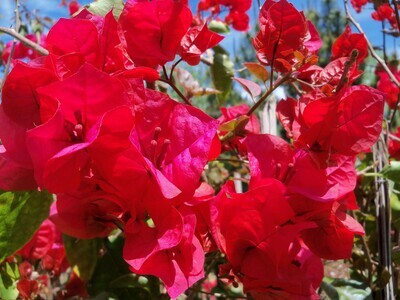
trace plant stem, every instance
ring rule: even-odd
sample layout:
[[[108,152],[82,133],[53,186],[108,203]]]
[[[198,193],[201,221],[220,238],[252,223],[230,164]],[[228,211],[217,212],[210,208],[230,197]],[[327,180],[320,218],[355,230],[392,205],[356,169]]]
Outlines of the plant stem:
[[[383,59],[377,54],[368,38],[367,37],[361,26],[352,16],[349,9],[348,0],[344,0],[345,11],[347,19],[350,22],[354,25],[361,34],[363,34],[367,42],[368,47],[372,57],[381,65],[390,78],[393,83],[399,88],[400,88],[400,83],[397,79],[393,73],[389,68]],[[390,120],[389,126],[391,126],[391,123],[394,118],[395,114],[396,114],[397,108],[400,102],[400,97],[398,97],[395,108],[392,113]]]
[[[290,79],[291,73],[288,73],[274,84],[273,84],[271,88],[267,90],[255,104],[251,108],[246,115],[249,116],[268,98],[276,88],[277,88],[282,84],[288,80]]]
[[[159,81],[164,82],[171,86],[173,89],[185,103],[191,106],[192,106],[192,104],[182,93],[171,80],[165,80],[160,78]]]
[[[45,56],[49,55],[49,51],[38,44],[28,39],[24,36],[20,34],[13,29],[0,26],[0,32],[6,33],[7,34],[22,42],[23,44],[32,49],[36,51],[40,54]]]

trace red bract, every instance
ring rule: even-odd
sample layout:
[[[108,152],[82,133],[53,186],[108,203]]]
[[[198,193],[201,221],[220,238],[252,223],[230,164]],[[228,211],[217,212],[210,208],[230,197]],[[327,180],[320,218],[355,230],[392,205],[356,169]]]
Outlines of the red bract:
[[[199,184],[199,179],[205,165],[206,165],[212,141],[216,133],[218,122],[196,108],[178,103],[174,101],[164,94],[150,90],[146,90],[146,94],[144,99],[139,99],[135,104],[135,119],[136,133],[132,132],[131,140],[144,155],[152,167],[159,170],[163,175],[186,195],[187,199],[192,197]]]
[[[46,220],[35,234],[27,244],[23,248],[19,250],[19,254],[24,258],[34,260],[43,258],[51,249],[56,239],[56,229],[54,225],[50,220]]]
[[[374,89],[366,86],[355,86],[345,91],[343,95],[338,95],[312,100],[305,98],[301,98],[298,104],[295,120],[293,124],[293,133],[297,147],[302,147],[311,150],[318,159],[319,163],[323,165],[329,164],[331,154],[338,153],[345,155],[354,155],[358,153],[368,151],[377,139],[381,130],[383,114],[383,95]]]
[[[32,189],[36,187],[36,183],[32,176],[33,170],[32,162],[26,144],[26,130],[32,128],[37,124],[40,124],[40,114],[38,108],[38,96],[36,90],[39,87],[55,81],[56,79],[55,75],[50,71],[40,67],[30,67],[23,63],[18,62],[15,66],[5,82],[2,92],[2,101],[0,113],[0,121],[2,129],[0,136],[2,141],[1,152],[1,181],[0,185],[7,190],[17,190]]]
[[[107,236],[112,230],[116,228],[116,224],[123,216],[123,211],[119,203],[121,202],[118,197],[109,193],[105,192],[98,188],[93,184],[84,184],[78,191],[64,194],[58,194],[56,202],[52,206],[50,217],[51,221],[55,223],[62,232],[71,236],[84,239]]]
[[[358,51],[357,63],[362,63],[368,55],[368,45],[366,40],[363,34],[352,33],[351,26],[347,25],[343,34],[338,37],[332,46],[332,55],[331,60],[335,60],[336,58],[343,57],[350,57],[351,53],[354,49]]]
[[[337,259],[348,258],[351,256],[354,237],[355,234],[364,235],[364,231],[361,225],[355,220],[346,214],[346,209],[358,209],[351,203],[354,194],[351,192],[335,201],[322,203],[294,194],[289,195],[289,200],[292,207],[298,216],[295,220],[299,222],[304,221],[312,221],[317,223],[318,227],[307,229],[302,232],[302,238],[309,248],[317,255],[322,258],[329,259]]]
[[[390,5],[389,3],[384,3],[378,7],[375,11],[371,13],[371,17],[375,20],[379,21],[383,21],[387,20],[393,28],[397,28],[398,26],[395,13],[393,9]]]
[[[2,144],[0,147],[0,188],[6,190],[28,190],[36,188],[37,184],[34,178],[34,172],[32,162],[27,149],[25,141],[26,137],[26,127],[14,122],[4,114],[3,105],[0,109],[0,128],[2,129],[0,132],[0,137]]]
[[[357,12],[361,12],[363,6],[367,4],[368,2],[368,0],[352,0],[350,1],[352,5],[356,11]]]
[[[188,7],[177,1],[168,0],[144,1],[129,0],[126,4],[119,20],[122,29],[121,33],[124,37],[126,41],[127,52],[136,65],[141,66],[155,67],[158,65],[163,65],[167,62],[173,60],[176,54],[182,38],[188,29],[192,21],[192,15]]]
[[[95,25],[90,20],[76,19],[60,19],[51,29],[46,40],[46,48],[52,53],[58,55],[62,55],[75,52],[79,53],[84,56],[86,62],[98,66],[100,61],[99,50],[98,32]]]
[[[251,185],[265,178],[275,178],[283,182],[287,187],[288,191],[300,194],[316,201],[332,201],[347,194],[353,190],[355,186],[356,176],[354,169],[354,159],[350,157],[339,156],[334,158],[338,165],[324,169],[319,168],[310,155],[302,149],[295,152],[291,149],[290,145],[278,137],[270,135],[250,135],[245,139],[245,144],[247,148],[250,166],[251,178]]]
[[[240,31],[245,31],[249,29],[249,22],[250,20],[248,15],[244,12],[240,12],[235,10],[231,10],[229,14],[226,16],[225,21],[227,24],[231,24],[234,29]]]
[[[400,139],[400,128],[398,128],[396,133],[393,134],[394,137],[392,138],[389,137],[389,152],[390,156],[398,160],[400,160],[400,142],[397,140]]]
[[[226,15],[225,20],[226,23],[233,26],[233,28],[239,31],[245,31],[249,29],[249,17],[246,12],[250,9],[251,5],[251,0],[200,0],[198,6],[198,12],[209,10],[212,15],[218,15],[221,11],[221,6],[225,6],[229,9],[229,13]]]
[[[314,27],[310,30],[311,25],[307,22],[303,13],[298,11],[294,6],[285,0],[281,0],[277,2],[271,0],[267,0],[261,9],[259,18],[260,26],[260,31],[253,40],[253,45],[257,53],[257,58],[261,63],[271,65],[278,71],[283,72],[291,71],[293,65],[297,62],[303,64],[303,60],[310,55],[318,50],[316,46],[315,42],[307,44],[307,42],[320,40]]]
[[[213,47],[217,45],[223,38],[223,37],[209,30],[206,24],[201,25],[190,28],[184,37],[182,38],[178,53],[182,58],[186,62],[191,65],[197,65],[200,61],[200,55],[208,49]]]
[[[104,18],[90,14],[87,10],[83,10],[75,19],[60,19],[52,28],[49,32],[48,37],[46,41],[46,45],[51,54],[62,56],[73,53],[82,57],[82,61],[89,63],[102,70],[108,73],[112,73],[125,68],[133,68],[132,63],[126,58],[125,51],[120,44],[121,44],[120,38],[117,31],[118,24],[111,12],[107,14]]]
[[[312,263],[306,259],[295,259],[301,255],[301,248],[297,236],[302,230],[316,226],[310,222],[299,223],[293,225],[288,222],[295,215],[284,195],[285,191],[284,185],[274,179],[266,179],[256,187],[243,194],[237,194],[233,192],[233,185],[231,181],[227,183],[216,198],[212,211],[212,216],[215,228],[214,235],[221,251],[225,253],[233,272],[244,285],[244,290],[252,292],[262,292],[267,295],[278,290],[283,290],[294,296],[313,296],[322,279],[322,263],[317,259]],[[313,256],[309,252],[307,256]]]
[[[387,73],[383,71],[378,71],[377,74],[379,78],[378,82],[377,83],[377,89],[385,94],[385,100],[388,105],[390,109],[396,109],[396,104],[398,99],[399,89],[393,81],[392,83],[392,81]],[[398,81],[400,78],[400,72],[396,69],[391,71],[397,79]]]
[[[77,3],[79,2],[78,1],[74,1],[74,0],[70,2],[68,6],[69,10],[69,14],[72,16],[73,15],[77,12],[79,11],[80,7],[79,3]]]
[[[39,94],[41,121],[41,125],[29,131],[27,142],[35,167],[35,177],[40,186],[44,186],[49,190],[55,192],[64,192],[75,189],[79,186],[81,178],[88,173],[87,165],[89,158],[84,149],[95,139],[99,128],[92,128],[106,112],[117,106],[126,104],[128,100],[122,85],[117,79],[112,78],[86,63],[76,74],[60,82],[54,83],[40,89]],[[70,175],[64,180],[59,180],[66,171]]]
[[[194,229],[196,225],[196,218],[190,210],[184,207],[178,212],[174,209],[175,213],[171,214],[172,207],[168,204],[154,203],[149,210],[150,215],[152,216],[156,228],[149,228],[146,223],[138,224],[128,224],[126,242],[124,249],[124,258],[131,266],[134,272],[141,274],[151,274],[157,276],[162,279],[167,289],[169,295],[173,298],[177,297],[204,276],[203,266],[204,262],[204,254],[200,243],[194,235]],[[166,231],[162,228],[163,224],[175,224],[176,227]],[[181,221],[171,219],[172,216],[181,218]],[[150,246],[152,250],[149,252],[146,248]],[[156,240],[154,235],[157,235],[158,239]],[[158,206],[151,208],[154,205]],[[177,226],[184,226],[180,228]]]

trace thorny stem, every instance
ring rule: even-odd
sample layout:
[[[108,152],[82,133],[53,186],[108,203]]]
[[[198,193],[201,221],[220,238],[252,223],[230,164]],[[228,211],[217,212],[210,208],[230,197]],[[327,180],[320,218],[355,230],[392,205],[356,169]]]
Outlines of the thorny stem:
[[[345,62],[344,69],[343,73],[337,86],[334,90],[335,93],[339,92],[348,82],[349,80],[348,76],[347,76],[350,70],[351,66],[355,63],[358,56],[358,50],[354,49],[353,51],[352,49],[351,55],[349,60]]]
[[[181,58],[174,64],[173,65],[170,72],[170,76],[169,77],[171,81],[172,79],[174,70],[183,59]]]
[[[297,78],[293,77],[290,78],[295,81],[308,86],[312,88],[312,89],[320,87],[324,86],[322,85],[324,84],[320,84],[318,85],[312,84]]]
[[[375,200],[377,221],[378,237],[379,264],[382,269],[386,269],[391,276],[389,283],[382,289],[382,299],[394,299],[394,290],[391,251],[391,221],[389,191],[388,183],[386,179],[377,177],[375,180],[375,189],[376,193]],[[388,159],[386,139],[383,133],[377,141],[373,148],[374,161],[379,161],[375,169],[375,173],[381,173],[384,166],[388,164]]]
[[[4,71],[3,77],[0,87],[1,85],[1,90],[5,82],[5,80],[9,72],[10,66],[11,66],[11,62],[15,52],[16,42],[17,44],[17,39],[14,38],[11,49],[10,54],[7,61]],[[19,7],[19,1],[17,0],[16,1],[15,15],[16,19],[16,32],[19,32],[21,23],[20,24]]]
[[[293,82],[291,82],[291,85],[295,90],[297,94],[301,95],[305,94],[305,92],[299,89],[299,87]]]
[[[393,83],[399,88],[400,88],[400,83],[384,61],[382,59],[375,51],[371,43],[365,34],[365,33],[360,25],[352,16],[349,9],[348,0],[344,0],[345,11],[347,19],[350,22],[354,25],[361,34],[363,34],[367,42],[368,47],[372,57],[381,65],[390,78]],[[394,109],[391,117],[390,120],[389,126],[391,125],[392,121],[393,120],[397,110],[397,108],[400,102],[400,97],[399,97],[396,104],[395,109]]]
[[[173,89],[185,103],[191,106],[192,106],[192,104],[182,93],[172,81],[173,80],[165,80],[160,78],[159,81],[166,83],[172,87]]]
[[[281,79],[277,80],[277,82],[271,86],[271,88],[266,91],[261,97],[253,106],[247,113],[246,115],[249,116],[268,98],[276,88],[277,88],[285,82],[290,79],[291,73],[289,73],[282,77]]]
[[[246,115],[249,116],[261,105],[262,105],[265,100],[273,93],[273,91],[285,82],[291,79],[291,73],[287,73],[285,76],[275,82],[275,84],[272,84],[271,88],[266,91],[259,99],[250,109],[247,113]],[[219,140],[223,143],[230,140],[235,137],[235,131],[230,131]]]
[[[165,65],[162,66],[164,77],[167,78],[165,79],[169,81],[170,80],[170,76],[169,78]]]
[[[49,51],[38,44],[28,39],[24,36],[20,34],[13,29],[1,26],[0,27],[0,32],[6,33],[7,34],[15,38],[20,41],[28,47],[36,51],[40,54],[45,56],[49,55]]]

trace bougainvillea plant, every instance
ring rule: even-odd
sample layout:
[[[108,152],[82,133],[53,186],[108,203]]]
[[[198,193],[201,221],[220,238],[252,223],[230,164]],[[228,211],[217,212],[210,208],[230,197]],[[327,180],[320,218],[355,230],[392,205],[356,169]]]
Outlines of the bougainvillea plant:
[[[59,20],[44,34],[9,33],[22,40],[7,43],[1,57],[11,70],[2,84],[0,125],[0,240],[1,296],[5,299],[57,299],[94,297],[100,295],[122,299],[160,299],[161,295],[172,298],[205,299],[214,297],[258,299],[319,299],[323,293],[324,261],[352,258],[355,237],[364,241],[365,230],[355,214],[360,202],[353,191],[359,186],[360,174],[356,168],[363,164],[383,130],[385,98],[390,109],[396,110],[398,102],[397,70],[377,69],[379,90],[359,83],[363,64],[369,53],[369,40],[348,25],[332,46],[330,64],[318,66],[318,54],[322,41],[316,28],[306,16],[287,0],[266,0],[260,7],[256,31],[251,40],[256,61],[243,63],[251,77],[235,76],[227,52],[219,45],[229,28],[243,32],[250,28],[248,12],[251,0],[201,0],[193,13],[188,1],[154,0],[98,1],[83,7],[76,1],[63,1],[61,5],[68,6],[72,18]],[[208,93],[219,103],[221,112],[217,118],[197,107],[195,98]],[[263,123],[278,122],[283,134],[265,128],[255,113],[263,106],[267,108],[277,100],[276,110]],[[210,67],[214,88],[203,88],[187,70],[201,69],[203,64]],[[372,17],[377,20],[388,20],[393,29],[398,29],[395,16],[387,14],[387,3],[378,7]],[[240,105],[228,105],[232,81],[238,82],[243,100]],[[295,88],[297,95],[275,100],[273,92],[282,86]],[[393,157],[399,156],[399,146],[392,141],[390,150]],[[380,178],[393,176],[390,168],[384,173],[368,173]],[[215,179],[215,165],[224,162],[220,175]],[[351,1],[358,11],[368,1]],[[372,266],[367,276],[372,276]]]

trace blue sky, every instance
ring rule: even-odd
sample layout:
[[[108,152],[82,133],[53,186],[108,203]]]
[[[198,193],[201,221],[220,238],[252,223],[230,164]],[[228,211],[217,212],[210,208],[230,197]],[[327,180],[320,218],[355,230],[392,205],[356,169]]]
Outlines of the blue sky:
[[[61,0],[20,0],[20,2],[25,4],[30,10],[38,10],[43,15],[51,17],[55,19],[61,17],[68,17],[68,12],[66,8],[59,7]],[[353,14],[361,25],[374,45],[381,46],[382,42],[382,35],[380,31],[380,23],[372,20],[370,16],[372,11],[372,6],[370,5],[365,8],[361,14],[356,14],[353,10]],[[0,0],[0,26],[7,26],[5,27],[13,26],[14,22],[13,20],[14,0]],[[310,7],[315,7],[318,9],[320,6],[320,0],[292,0],[291,2],[299,9],[306,10]],[[229,48],[232,44],[236,42],[241,33],[236,33],[225,40],[225,46]],[[388,37],[387,47],[389,51],[393,51],[395,42],[393,38]],[[254,18],[256,13],[256,9],[252,8],[249,13],[252,19]],[[192,7],[196,7],[197,1],[194,0],[190,0]],[[90,0],[80,0],[81,5],[91,2]],[[343,9],[343,1],[337,1],[340,8]],[[255,6],[257,1],[253,0]]]

